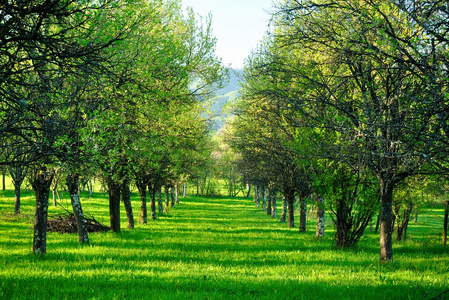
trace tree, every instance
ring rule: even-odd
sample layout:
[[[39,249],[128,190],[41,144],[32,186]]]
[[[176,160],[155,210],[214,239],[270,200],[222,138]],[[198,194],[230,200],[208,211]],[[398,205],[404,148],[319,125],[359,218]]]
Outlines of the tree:
[[[443,109],[442,77],[435,82],[435,76],[423,76],[416,61],[423,61],[426,70],[439,70],[426,73],[435,75],[445,73],[441,64],[432,59],[434,52],[425,42],[428,37],[417,24],[410,22],[407,14],[386,2],[364,1],[292,1],[280,6],[274,18],[276,24],[275,37],[279,46],[289,50],[292,55],[282,58],[275,68],[285,75],[280,79],[292,83],[292,88],[275,92],[291,103],[291,107],[301,111],[314,126],[336,132],[337,141],[332,160],[351,165],[360,165],[372,171],[377,178],[381,197],[381,212],[380,257],[381,261],[393,260],[392,241],[392,210],[394,189],[397,184],[409,176],[426,171],[421,167],[427,163],[434,163],[445,158],[447,150],[440,129],[443,125],[439,111]],[[436,98],[432,87],[437,81],[439,94]]]

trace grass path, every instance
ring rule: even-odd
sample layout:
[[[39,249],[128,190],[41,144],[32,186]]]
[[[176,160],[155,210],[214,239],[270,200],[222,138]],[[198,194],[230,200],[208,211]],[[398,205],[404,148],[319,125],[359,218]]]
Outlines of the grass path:
[[[42,257],[31,255],[33,198],[24,196],[22,217],[10,215],[12,193],[6,193],[0,199],[0,250],[2,254],[0,265],[0,299],[322,299],[326,297],[332,299],[429,299],[449,288],[449,261],[448,250],[438,245],[437,240],[419,226],[411,227],[408,235],[417,237],[405,243],[395,245],[395,262],[385,266],[378,265],[378,236],[368,232],[356,249],[342,251],[332,248],[332,226],[327,225],[325,238],[317,242],[314,237],[314,219],[308,223],[308,232],[299,235],[297,228],[289,228],[263,213],[248,199],[188,197],[168,213],[145,225],[137,224],[134,230],[123,229],[122,233],[96,233],[90,235],[91,246],[78,245],[76,235],[49,233],[48,238],[48,254]],[[98,193],[92,200],[83,200],[84,212],[107,224],[108,216],[107,200]],[[139,202],[135,196],[133,206],[137,220]],[[59,213],[58,209],[51,207],[50,214]],[[122,215],[122,228],[127,224]]]

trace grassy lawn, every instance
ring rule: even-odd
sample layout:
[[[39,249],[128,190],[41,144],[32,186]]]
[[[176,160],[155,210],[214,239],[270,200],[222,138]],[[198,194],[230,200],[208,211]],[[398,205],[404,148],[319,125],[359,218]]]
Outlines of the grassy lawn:
[[[13,216],[13,191],[0,191],[0,299],[324,299],[429,299],[449,289],[449,247],[440,247],[443,210],[441,207],[429,208],[421,213],[418,224],[410,224],[408,241],[394,245],[394,263],[379,266],[379,236],[368,231],[357,248],[343,251],[334,249],[332,244],[334,228],[327,222],[325,239],[317,241],[314,237],[314,220],[310,218],[307,232],[300,234],[297,228],[289,228],[261,212],[249,198],[210,198],[189,196],[167,214],[159,215],[156,221],[150,221],[147,225],[137,224],[135,230],[126,230],[126,213],[122,212],[122,233],[116,234],[111,232],[90,234],[91,244],[87,246],[80,245],[76,235],[48,233],[47,256],[32,256],[32,225],[35,201],[32,193],[24,193],[22,200],[22,216]],[[102,193],[95,193],[91,199],[84,193],[83,206],[86,215],[108,225],[108,202]],[[134,213],[137,221],[140,205],[137,194],[133,193]],[[49,215],[61,213],[61,208],[50,206]],[[70,207],[70,202],[65,194],[61,206]],[[445,293],[440,299],[449,299],[449,293]]]

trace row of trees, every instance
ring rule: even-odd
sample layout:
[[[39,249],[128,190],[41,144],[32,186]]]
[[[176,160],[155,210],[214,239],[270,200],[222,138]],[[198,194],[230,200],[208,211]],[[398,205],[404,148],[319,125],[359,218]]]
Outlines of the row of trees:
[[[180,1],[141,1],[15,0],[0,3],[0,164],[8,166],[16,189],[15,213],[20,213],[20,186],[27,173],[36,196],[33,253],[46,253],[46,229],[49,193],[56,171],[64,174],[78,226],[80,242],[89,243],[78,191],[80,177],[100,176],[107,185],[112,229],[120,232],[120,196],[124,202],[128,217],[128,226],[133,226],[133,217],[129,199],[129,183],[135,182],[141,194],[142,204],[141,222],[146,222],[146,189],[150,190],[152,218],[155,218],[154,194],[163,186],[172,187],[200,169],[208,150],[207,146],[209,125],[202,112],[204,100],[227,80],[227,71],[214,53],[215,41],[211,33],[210,20],[198,20],[192,11],[182,12]]]
[[[224,137],[238,155],[237,163],[247,182],[265,185],[282,192],[289,212],[289,225],[293,226],[293,204],[296,195],[301,203],[313,193],[321,209],[323,196],[337,226],[337,246],[355,245],[374,215],[380,210],[380,261],[389,261],[393,259],[392,235],[395,222],[405,230],[413,206],[405,192],[427,176],[447,173],[449,109],[448,105],[449,7],[446,1],[414,1],[296,0],[279,2],[272,16],[271,28],[259,49],[250,56],[245,67],[245,83],[241,100],[236,104],[234,116],[226,125]],[[405,199],[401,206],[399,199]]]

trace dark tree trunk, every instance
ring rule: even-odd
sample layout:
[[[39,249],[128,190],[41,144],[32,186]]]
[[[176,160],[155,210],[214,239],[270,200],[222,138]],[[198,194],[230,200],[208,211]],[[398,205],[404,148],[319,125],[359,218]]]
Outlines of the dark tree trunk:
[[[136,186],[138,190],[140,195],[141,204],[140,223],[143,224],[147,224],[147,197],[146,193],[147,185],[146,181],[141,179],[137,179],[136,182]]]
[[[317,215],[316,234],[316,238],[320,238],[324,237],[325,233],[325,218],[324,201],[324,197],[320,195],[316,195],[317,209]]]
[[[77,225],[78,234],[80,243],[89,244],[89,240],[88,233],[83,212],[79,195],[78,190],[79,192],[79,176],[76,174],[72,174],[67,176],[66,181],[67,187],[70,195],[72,207]]]
[[[397,235],[396,239],[397,241],[401,241],[406,238],[406,233],[413,207],[413,203],[411,202],[410,201],[409,207],[403,212],[402,219],[398,219],[397,222]]]
[[[287,191],[285,195],[286,199],[287,199],[288,213],[288,227],[294,227],[294,193],[291,191]]]
[[[161,186],[157,186],[156,190],[157,190],[158,207],[158,209],[159,213],[163,214],[163,207],[162,194],[162,190],[161,192],[162,187]]]
[[[449,201],[445,201],[445,208],[443,230],[443,238],[442,242],[443,246],[446,246],[447,242],[447,238],[448,224],[449,206]]]
[[[46,239],[47,223],[49,200],[50,188],[52,180],[53,180],[54,172],[43,169],[34,172],[31,184],[35,193],[36,199],[36,206],[34,220],[33,252],[35,254],[42,254],[46,253]]]
[[[127,217],[127,226],[130,230],[134,228],[134,220],[132,207],[131,202],[131,194],[129,186],[129,180],[124,180],[121,187],[122,201],[123,201]]]
[[[15,184],[14,182],[15,196],[15,214],[20,214],[20,204],[21,206],[20,200],[21,188],[21,184]]]
[[[168,212],[170,208],[170,203],[169,199],[170,195],[169,194],[169,190],[168,186],[165,186],[164,190],[165,192],[165,212]]]
[[[282,201],[282,210],[280,219],[280,223],[284,223],[286,222],[287,214],[287,208],[288,204],[287,203],[287,198],[284,193]]]
[[[246,198],[249,198],[251,190],[251,184],[249,184],[248,192],[247,193]]]
[[[381,209],[378,214],[377,219],[375,231],[376,235],[378,232],[380,227],[381,211]]]
[[[299,232],[305,232],[306,230],[307,211],[307,207],[306,198],[302,197],[300,200],[300,221]]]
[[[392,261],[393,259],[392,236],[393,230],[392,226],[393,222],[393,213],[392,209],[393,193],[394,183],[393,178],[386,178],[381,181],[381,206],[380,229],[380,261],[383,262]]]
[[[272,218],[276,218],[277,216],[277,201],[276,196],[277,192],[275,191],[274,190],[272,197],[272,205],[271,216]]]
[[[14,166],[9,166],[9,172],[12,178],[12,181],[14,186],[15,194],[15,214],[20,214],[21,198],[20,199],[21,190],[21,186],[25,178],[27,172],[27,168],[26,167]]]
[[[260,207],[260,186],[258,185],[256,185],[255,188],[254,202],[255,202],[257,207]]]
[[[156,218],[156,202],[155,197],[156,191],[155,187],[150,184],[149,186],[150,204],[151,212],[151,216],[152,220],[155,220]]]
[[[6,190],[6,176],[5,172],[6,173],[4,169],[2,172],[2,190]]]
[[[111,229],[115,232],[120,232],[120,197],[121,187],[120,183],[117,182],[111,178],[107,178],[107,184],[109,197],[110,219],[110,225]]]

